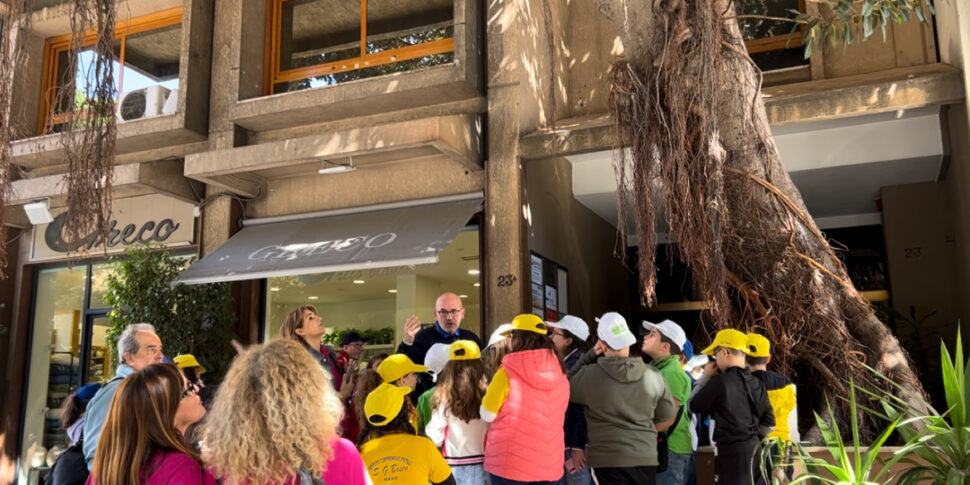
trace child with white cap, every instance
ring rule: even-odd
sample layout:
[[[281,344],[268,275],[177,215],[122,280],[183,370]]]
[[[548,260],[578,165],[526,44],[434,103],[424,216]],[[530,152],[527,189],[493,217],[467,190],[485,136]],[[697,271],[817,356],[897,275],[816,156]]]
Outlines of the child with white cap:
[[[630,356],[630,346],[638,341],[630,331],[624,318],[615,312],[608,312],[598,319],[597,342],[594,348],[583,355],[577,367],[569,371],[570,383],[570,400],[586,405],[589,439],[589,464],[598,483],[614,485],[654,484],[657,465],[657,433],[669,427],[674,421],[676,409],[668,388],[658,370],[648,366],[639,358]]]
[[[587,485],[592,483],[592,479],[586,463],[587,459],[586,447],[587,441],[587,430],[585,408],[582,404],[570,402],[567,408],[564,426],[566,452],[565,457],[565,474],[560,483],[567,485]],[[578,317],[568,315],[556,322],[546,322],[550,329],[549,334],[560,358],[567,369],[571,369],[577,366],[582,354],[588,350],[590,346],[588,342],[589,330],[587,323]]]
[[[666,432],[661,434],[662,441],[657,446],[667,446],[666,459],[666,463],[661,465],[664,470],[657,475],[657,485],[685,485],[689,472],[688,468],[693,451],[693,441],[690,430],[690,419],[686,412],[686,406],[691,390],[691,383],[679,360],[687,343],[686,332],[676,323],[668,319],[658,323],[646,321],[641,322],[647,333],[643,336],[642,347],[643,352],[652,358],[651,365],[660,371],[671,393],[678,410],[675,424]]]

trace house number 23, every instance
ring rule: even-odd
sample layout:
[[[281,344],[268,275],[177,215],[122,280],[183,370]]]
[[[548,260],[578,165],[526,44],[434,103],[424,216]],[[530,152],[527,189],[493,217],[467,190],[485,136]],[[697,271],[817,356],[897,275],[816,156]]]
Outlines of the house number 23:
[[[502,287],[512,286],[517,279],[514,275],[510,274],[506,274],[504,275],[499,275],[497,278],[497,286]]]

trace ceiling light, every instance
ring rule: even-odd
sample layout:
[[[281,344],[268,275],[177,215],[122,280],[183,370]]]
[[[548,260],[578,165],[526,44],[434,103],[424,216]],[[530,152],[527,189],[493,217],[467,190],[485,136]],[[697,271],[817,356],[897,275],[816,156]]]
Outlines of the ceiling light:
[[[353,283],[356,284],[361,285],[365,283],[365,281],[363,280],[359,280],[359,279],[357,280],[353,280]]]
[[[388,293],[396,293],[399,291],[396,289],[390,289],[389,288]]]
[[[278,287],[271,287],[270,290],[272,292],[276,292],[280,291],[280,288]]]
[[[480,283],[477,282],[472,285],[475,287],[480,287]]]
[[[464,294],[460,294],[459,296],[458,294],[459,298],[463,299],[468,298],[468,295]]]
[[[320,298],[317,296],[308,296],[307,298],[310,300],[316,300]]]
[[[337,164],[331,163],[326,160],[322,160],[322,168],[318,169],[318,174],[332,174],[339,173],[348,172],[356,170],[356,167],[354,166],[352,157],[349,157],[349,164]]]
[[[49,209],[49,205],[48,200],[44,200],[28,203],[23,206],[29,221],[32,225],[46,224],[53,221],[53,217]]]
[[[478,275],[480,274],[480,270],[478,269],[469,269],[468,272],[469,275]]]

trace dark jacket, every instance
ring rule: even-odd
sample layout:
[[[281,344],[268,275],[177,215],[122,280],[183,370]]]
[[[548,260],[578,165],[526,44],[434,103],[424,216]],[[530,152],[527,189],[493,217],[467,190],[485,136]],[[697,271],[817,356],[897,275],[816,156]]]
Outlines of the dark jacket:
[[[587,443],[587,425],[585,411],[585,407],[580,403],[570,402],[567,408],[564,423],[565,445],[568,448],[573,448],[584,449]],[[572,369],[579,363],[582,353],[577,349],[567,355],[564,362],[567,369]]]
[[[339,391],[341,387],[343,378],[343,372],[337,361],[336,355],[332,347],[325,345],[320,345],[319,349],[315,349],[301,340],[305,347],[327,373],[331,376],[335,390]]]
[[[731,367],[724,372],[714,376],[705,382],[703,378],[699,381],[689,401],[689,410],[694,413],[711,415],[714,421],[714,429],[713,438],[717,446],[725,446],[730,444],[762,439],[775,425],[774,414],[762,381],[746,370],[739,367]]]
[[[426,354],[432,345],[439,343],[449,344],[459,340],[472,340],[481,348],[483,343],[474,332],[459,328],[456,335],[445,336],[439,330],[436,324],[419,331],[416,335],[414,341],[411,345],[406,345],[402,340],[397,349],[397,353],[405,354],[416,364],[423,366]],[[418,382],[415,391],[409,395],[415,400],[424,392],[434,386],[433,381],[428,373],[418,374]]]

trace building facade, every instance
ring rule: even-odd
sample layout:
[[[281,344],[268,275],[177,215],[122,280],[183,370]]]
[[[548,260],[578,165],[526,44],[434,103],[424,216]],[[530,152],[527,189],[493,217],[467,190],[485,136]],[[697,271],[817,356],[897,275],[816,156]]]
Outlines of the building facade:
[[[202,259],[184,274],[185,282],[232,281],[240,339],[255,343],[273,338],[285,314],[300,304],[316,304],[330,329],[368,331],[373,353],[392,348],[409,314],[433,323],[434,297],[446,290],[461,295],[466,310],[465,327],[484,334],[521,312],[533,311],[553,320],[568,312],[589,319],[610,309],[637,315],[668,313],[682,321],[699,322],[705,306],[674,290],[654,308],[640,308],[635,277],[616,256],[633,249],[616,247],[616,196],[607,71],[619,46],[615,30],[591,2],[440,0],[425,1],[341,0],[129,0],[120,5],[116,45],[119,117],[115,178],[115,230],[107,245],[114,251],[147,240]],[[867,281],[870,299],[939,314],[942,327],[970,311],[962,295],[970,281],[970,205],[963,189],[970,187],[970,126],[966,104],[970,55],[970,8],[959,2],[942,2],[934,24],[892,25],[888,40],[820,50],[809,61],[770,28],[756,28],[748,47],[765,72],[765,103],[782,156],[819,226],[858,243],[861,272],[883,272]],[[31,225],[20,205],[47,200],[55,216],[63,210],[66,164],[60,144],[59,90],[74,90],[86,81],[82,69],[68,73],[69,4],[58,0],[38,1],[30,36],[22,36],[31,57],[15,86],[23,136],[13,147],[26,176],[16,182],[8,221],[18,239],[8,243],[8,278],[0,282],[0,317],[8,330],[0,336],[5,395],[2,406],[4,457],[16,462],[19,483],[32,483],[31,455],[59,440],[55,427],[60,401],[76,385],[111,375],[104,358],[104,280],[110,268],[95,244],[90,257],[70,264],[59,241],[58,217],[48,225]],[[81,51],[75,64],[91,63],[91,54]]]

